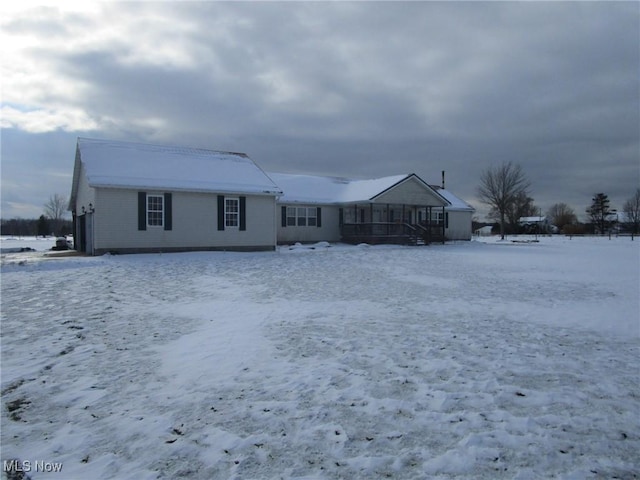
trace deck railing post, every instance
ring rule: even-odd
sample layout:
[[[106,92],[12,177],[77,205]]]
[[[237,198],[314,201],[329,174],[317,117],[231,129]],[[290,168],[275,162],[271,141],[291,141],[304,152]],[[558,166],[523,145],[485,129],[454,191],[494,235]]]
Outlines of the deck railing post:
[[[443,245],[445,242],[445,233],[446,229],[445,218],[446,213],[445,210],[445,206],[443,206],[442,209],[442,241]]]

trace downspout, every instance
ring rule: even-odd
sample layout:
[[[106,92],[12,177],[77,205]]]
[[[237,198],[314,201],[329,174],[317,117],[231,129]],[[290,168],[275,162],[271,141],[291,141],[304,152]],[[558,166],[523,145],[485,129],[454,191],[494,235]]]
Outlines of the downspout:
[[[277,247],[278,227],[278,223],[277,219],[278,213],[278,206],[277,201],[279,197],[277,196],[278,195],[274,196],[274,251],[277,251]]]

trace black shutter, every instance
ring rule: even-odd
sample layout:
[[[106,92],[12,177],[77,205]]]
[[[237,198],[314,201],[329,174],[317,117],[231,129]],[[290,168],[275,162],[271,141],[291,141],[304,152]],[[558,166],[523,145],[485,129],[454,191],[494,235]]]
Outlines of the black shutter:
[[[219,231],[221,231],[225,230],[225,203],[224,196],[222,195],[218,195],[217,199],[218,205],[218,216],[217,223],[218,223],[217,227]]]
[[[138,230],[146,230],[147,223],[147,219],[146,217],[147,213],[146,198],[146,192],[138,192]]]
[[[321,207],[317,207],[317,226],[319,229],[322,225]]]
[[[281,225],[282,227],[286,227],[287,225],[287,208],[286,206],[282,206],[281,209]]]
[[[164,193],[164,230],[168,230],[168,231],[172,230],[172,193]]]
[[[240,195],[239,200],[239,230],[241,231],[245,231],[246,229],[246,197]]]

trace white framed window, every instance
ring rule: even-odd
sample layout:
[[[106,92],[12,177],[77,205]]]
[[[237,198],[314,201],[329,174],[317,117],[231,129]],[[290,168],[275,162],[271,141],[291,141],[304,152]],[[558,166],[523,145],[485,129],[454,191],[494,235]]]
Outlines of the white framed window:
[[[162,227],[164,223],[163,221],[164,217],[164,195],[153,195],[149,194],[151,195],[147,195],[147,226],[158,226]]]
[[[317,208],[311,207],[307,209],[307,225],[313,227],[317,226]]]
[[[286,214],[286,225],[289,226],[296,226],[296,207],[287,207]]]
[[[225,227],[239,227],[239,213],[240,215],[239,206],[239,198],[224,198],[225,206],[224,216],[225,220]]]
[[[300,226],[306,226],[307,224],[307,208],[305,207],[298,207],[297,210],[297,225]]]
[[[305,227],[303,226],[317,227],[320,223],[318,217],[319,211],[319,207],[287,206],[286,208],[286,212],[282,211],[284,216],[286,213],[286,221],[283,222],[283,226],[298,226]]]
[[[431,223],[436,225],[440,225],[444,224],[445,228],[449,228],[449,212],[444,212],[444,213],[440,211],[437,212],[433,211],[432,214],[431,219]]]

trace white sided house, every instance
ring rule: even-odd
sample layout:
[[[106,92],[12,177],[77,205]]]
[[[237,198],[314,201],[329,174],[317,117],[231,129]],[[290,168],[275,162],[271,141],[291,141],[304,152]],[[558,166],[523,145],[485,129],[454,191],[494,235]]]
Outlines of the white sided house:
[[[415,174],[391,176],[377,179],[353,180],[331,177],[270,173],[270,177],[284,191],[278,202],[278,242],[282,244],[297,242],[338,241],[353,243],[394,243],[418,245],[447,240],[470,240],[473,208],[444,188],[429,185]]]
[[[75,249],[89,254],[159,252],[202,250],[274,250],[278,244],[314,242],[385,243],[419,245],[448,240],[470,240],[473,208],[442,187],[431,186],[414,174],[359,180],[265,172],[245,154],[190,148],[79,138],[77,143],[70,206],[73,216]]]
[[[72,189],[69,207],[73,214],[75,247],[79,251],[95,255],[111,252],[126,253],[201,250],[274,250],[276,243],[275,211],[277,198],[282,192],[268,176],[245,154],[222,152],[193,148],[171,147],[115,141],[107,141],[79,138],[77,144]]]

